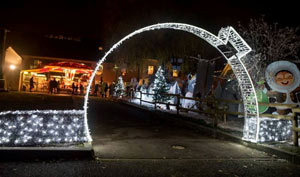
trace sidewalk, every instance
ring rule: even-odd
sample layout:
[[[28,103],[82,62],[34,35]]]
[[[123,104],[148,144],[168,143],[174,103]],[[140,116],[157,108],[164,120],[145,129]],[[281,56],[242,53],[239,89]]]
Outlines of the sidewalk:
[[[134,102],[130,102],[126,99],[120,99],[116,101],[118,101],[128,105],[133,106],[137,108],[149,111],[153,111],[158,114],[163,114],[165,119],[170,119],[175,120],[189,127],[205,131],[210,132],[216,136],[217,138],[229,140],[250,147],[279,157],[300,165],[300,148],[293,146],[292,142],[287,142],[265,143],[264,144],[258,143],[253,143],[242,140],[242,128],[243,122],[229,121],[225,124],[224,122],[218,122],[218,128],[212,128],[212,119],[203,115],[200,115],[196,113],[192,113],[180,112],[180,116],[176,114],[176,111],[170,110],[164,110],[154,109],[154,106],[151,106],[151,104],[144,106],[142,106]]]
[[[93,148],[91,143],[85,143],[80,145],[64,146],[56,146],[34,147],[0,147],[0,153],[1,159],[0,161],[13,161],[17,160],[26,161],[31,161],[37,159],[41,160],[45,160],[68,159],[93,159],[94,157],[94,153]]]

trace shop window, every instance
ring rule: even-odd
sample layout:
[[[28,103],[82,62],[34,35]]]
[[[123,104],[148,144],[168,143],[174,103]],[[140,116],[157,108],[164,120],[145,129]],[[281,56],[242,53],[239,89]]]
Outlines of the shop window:
[[[122,76],[125,76],[126,74],[126,69],[124,68],[120,70],[122,71],[121,72]]]
[[[173,75],[172,73],[173,77],[178,77],[178,70],[173,69]]]
[[[41,67],[42,63],[42,61],[40,60],[34,60],[32,68],[37,68]]]
[[[154,66],[148,66],[148,75],[152,75],[154,71]]]

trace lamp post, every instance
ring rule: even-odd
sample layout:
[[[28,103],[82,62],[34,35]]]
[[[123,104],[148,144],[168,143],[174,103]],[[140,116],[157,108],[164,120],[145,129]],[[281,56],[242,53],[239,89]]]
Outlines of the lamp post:
[[[0,28],[0,91],[5,91],[5,79],[3,77],[3,71],[2,69],[5,56],[5,47],[6,35],[8,31],[8,30],[4,28]]]
[[[115,77],[115,81],[117,81],[117,75],[118,71],[117,73],[119,67],[116,65],[114,65],[114,69],[116,72]]]

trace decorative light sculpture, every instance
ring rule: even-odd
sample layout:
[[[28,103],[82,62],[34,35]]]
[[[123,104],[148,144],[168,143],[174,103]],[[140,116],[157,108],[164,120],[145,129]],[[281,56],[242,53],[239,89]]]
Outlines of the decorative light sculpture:
[[[106,60],[107,56],[120,46],[123,42],[136,35],[144,32],[149,31],[163,29],[170,29],[183,31],[191,33],[204,40],[217,49],[227,60],[236,76],[238,80],[241,91],[243,96],[243,100],[245,109],[245,119],[244,132],[243,139],[248,141],[257,142],[259,133],[259,119],[258,104],[255,90],[251,79],[243,62],[248,59],[243,57],[253,50],[249,46],[233,28],[231,27],[222,28],[219,32],[218,37],[209,32],[201,28],[194,26],[186,24],[178,23],[161,23],[142,28],[131,33],[123,38],[112,46],[98,62],[94,71],[91,76],[87,89],[87,93],[85,96],[84,108],[85,114],[85,120],[86,130],[88,130],[87,119],[88,98],[88,94],[92,85],[92,81],[95,76],[97,71],[102,63]],[[229,43],[233,46],[235,51],[230,50],[230,47],[225,46]]]
[[[115,87],[115,91],[114,95],[118,97],[124,96],[123,95],[125,90],[123,82],[122,76],[119,76],[118,81]]]
[[[166,103],[172,98],[169,96],[164,94],[168,93],[168,92],[170,89],[170,87],[166,80],[165,76],[164,75],[164,71],[160,65],[155,75],[154,84],[152,90],[155,95],[152,95],[153,100],[155,100],[159,102],[162,102]]]

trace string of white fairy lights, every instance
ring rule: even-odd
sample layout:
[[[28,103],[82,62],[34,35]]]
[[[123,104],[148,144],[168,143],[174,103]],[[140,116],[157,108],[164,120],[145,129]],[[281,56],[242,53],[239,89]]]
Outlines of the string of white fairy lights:
[[[0,112],[0,144],[8,146],[25,146],[33,146],[47,144],[62,144],[79,143],[86,142],[87,138],[84,129],[84,110],[31,110],[29,111],[10,111]]]
[[[115,50],[125,41],[138,34],[148,31],[163,29],[170,29],[183,31],[188,32],[195,35],[200,38],[203,39],[217,49],[227,59],[238,79],[241,90],[243,97],[244,104],[245,110],[245,124],[247,126],[244,130],[244,139],[249,141],[256,142],[258,141],[259,129],[259,119],[258,106],[256,94],[253,83],[248,72],[241,59],[246,55],[252,50],[250,47],[235,30],[231,27],[222,28],[219,32],[218,37],[209,32],[201,28],[191,25],[180,23],[160,23],[154,25],[148,26],[135,31],[126,36],[112,46],[98,62],[94,71],[91,76],[87,89],[87,92],[85,96],[84,108],[85,112],[85,121],[86,129],[88,130],[87,120],[88,98],[92,83],[92,81],[96,74],[96,72],[104,61],[106,60],[107,56]],[[232,55],[230,55],[222,50],[223,46],[226,46],[229,42],[237,52]],[[249,124],[249,119],[254,117],[248,114],[257,115],[253,118],[257,121]],[[250,95],[252,99],[249,99],[249,95]]]

